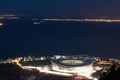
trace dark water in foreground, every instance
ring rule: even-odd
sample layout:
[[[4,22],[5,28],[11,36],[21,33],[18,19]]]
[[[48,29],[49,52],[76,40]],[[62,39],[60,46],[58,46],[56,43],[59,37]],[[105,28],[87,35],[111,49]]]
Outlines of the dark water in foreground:
[[[69,55],[73,54],[77,55],[82,54],[88,54],[98,56],[112,56],[119,57],[120,55],[120,23],[104,23],[84,22],[46,22],[39,25],[34,25],[33,22],[20,20],[21,21],[11,21],[5,22],[5,23],[4,27],[1,27],[0,30],[0,57],[4,57],[21,56],[33,55],[36,56],[47,55],[62,54]]]

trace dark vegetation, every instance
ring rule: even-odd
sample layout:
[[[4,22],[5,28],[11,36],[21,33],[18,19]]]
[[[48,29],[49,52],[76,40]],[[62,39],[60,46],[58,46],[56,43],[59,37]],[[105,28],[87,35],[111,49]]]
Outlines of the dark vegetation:
[[[27,78],[32,78],[29,80],[33,80],[31,79],[35,77],[33,76],[41,76],[38,74],[39,72],[35,70],[31,71],[24,70],[22,69],[18,66],[14,64],[3,64],[1,65],[0,66],[0,80],[27,80]]]
[[[24,62],[20,62],[22,63],[22,65],[26,66],[24,65],[35,66],[41,66],[50,65],[51,63],[49,59],[45,60],[41,60],[35,61]]]
[[[36,70],[32,70],[32,71],[22,69],[18,66],[14,64],[1,64],[0,67],[0,80],[73,80],[73,78],[71,77],[66,77],[58,76],[50,75],[43,73],[45,74],[41,73],[38,73],[40,72]]]
[[[115,63],[110,69],[111,70],[107,70],[109,71],[103,73],[99,80],[120,80],[120,66],[118,69]]]

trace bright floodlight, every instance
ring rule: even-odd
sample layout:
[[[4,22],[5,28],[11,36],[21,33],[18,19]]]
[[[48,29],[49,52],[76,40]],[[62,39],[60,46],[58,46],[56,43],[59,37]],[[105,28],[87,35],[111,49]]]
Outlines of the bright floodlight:
[[[2,24],[4,23],[0,23],[0,26],[4,25]]]
[[[94,78],[93,80],[98,80],[98,78]]]

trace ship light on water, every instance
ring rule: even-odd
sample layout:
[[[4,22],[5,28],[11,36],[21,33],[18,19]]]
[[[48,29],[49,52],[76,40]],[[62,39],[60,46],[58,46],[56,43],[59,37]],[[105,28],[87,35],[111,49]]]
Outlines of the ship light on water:
[[[0,22],[0,26],[3,26],[3,23]]]

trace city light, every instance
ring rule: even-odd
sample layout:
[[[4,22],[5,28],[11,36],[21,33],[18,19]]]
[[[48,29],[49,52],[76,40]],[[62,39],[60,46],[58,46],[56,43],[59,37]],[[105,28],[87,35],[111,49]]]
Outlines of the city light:
[[[3,26],[3,23],[0,23],[0,26]]]
[[[98,78],[94,78],[93,80],[98,80]]]
[[[72,77],[76,80],[87,79],[85,78],[93,80],[98,80],[98,78],[95,78],[97,77],[92,75],[94,74],[98,71],[102,70],[104,68],[98,65],[112,65],[110,64],[105,64],[110,62],[108,61],[108,62],[104,60],[101,60],[99,57],[99,61],[96,62],[97,65],[95,66],[93,66],[93,62],[94,62],[91,57],[79,56],[64,56],[64,60],[63,58],[62,60],[63,56],[58,56],[60,57],[56,59],[55,57],[57,56],[51,57],[51,64],[42,66],[36,66],[32,65],[30,66],[26,66],[21,63],[23,60],[23,62],[34,61],[34,60],[38,61],[38,60],[42,61],[44,60],[40,58],[43,58],[46,60],[47,57],[39,57],[39,58],[35,57],[37,58],[29,56],[27,57],[18,57],[11,59],[5,60],[7,61],[1,61],[4,63],[8,63],[6,62],[10,63],[10,62],[17,65],[22,69],[30,71],[34,70],[34,69],[39,71],[39,73],[50,74],[59,76]],[[116,63],[119,63],[120,62],[119,59],[115,59],[113,60],[112,58],[113,62],[117,60],[118,62]],[[108,60],[112,61],[111,60],[111,59],[108,58]],[[73,63],[75,64],[70,64]]]
[[[9,19],[10,20],[15,19],[19,19],[19,16],[12,14],[2,14],[4,15],[0,15],[0,19]]]
[[[91,18],[93,19],[88,18],[82,19],[68,19],[70,18],[63,19],[54,18],[50,19],[44,19],[42,20],[49,21],[73,21],[82,22],[80,21],[87,22],[120,22],[120,19],[99,19],[95,18],[97,19]]]
[[[16,58],[12,60],[12,63],[14,63],[20,67],[23,68],[22,64],[18,63],[21,61],[21,58]]]
[[[29,70],[34,69],[38,70],[40,73],[52,74],[62,76],[64,76],[69,77],[74,75],[67,73],[63,73],[50,70],[49,67],[46,66],[42,67],[38,67],[28,66],[24,66],[21,68]]]

